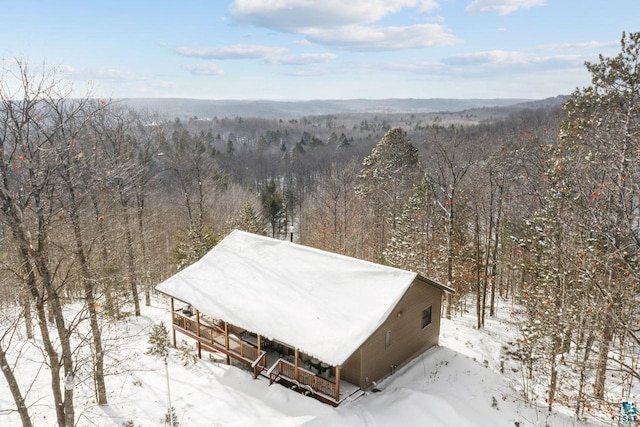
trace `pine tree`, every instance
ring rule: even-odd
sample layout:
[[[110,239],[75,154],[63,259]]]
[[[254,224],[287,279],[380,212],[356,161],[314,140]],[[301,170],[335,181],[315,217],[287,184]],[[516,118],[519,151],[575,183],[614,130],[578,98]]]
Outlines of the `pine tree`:
[[[564,107],[567,115],[561,126],[559,143],[546,146],[540,152],[544,158],[543,179],[536,190],[540,207],[527,218],[528,229],[518,242],[526,254],[523,283],[523,316],[521,346],[528,353],[531,372],[536,371],[547,383],[547,402],[550,409],[561,393],[576,393],[564,389],[562,364],[569,363],[565,357],[571,349],[573,369],[578,375],[577,395],[573,397],[576,414],[580,415],[589,402],[607,400],[605,384],[612,362],[630,378],[640,378],[638,371],[629,361],[632,347],[640,344],[636,325],[640,323],[640,302],[638,252],[640,246],[637,231],[640,172],[640,68],[640,32],[622,37],[622,52],[614,58],[600,57],[599,62],[585,64],[592,75],[592,85],[574,92]],[[588,383],[593,384],[593,394],[588,391]]]
[[[338,137],[336,133],[332,131],[327,139],[327,145],[337,145],[339,140]]]
[[[421,165],[417,149],[413,146],[405,131],[399,128],[395,128],[388,131],[372,150],[370,155],[363,160],[362,167],[358,176],[359,183],[355,190],[360,196],[367,200],[373,211],[373,215],[379,219],[376,224],[374,249],[374,258],[381,259],[383,250],[397,225],[397,220],[400,216],[402,208],[410,196],[413,186],[420,180],[421,172]]]
[[[216,245],[220,241],[220,237],[213,230],[203,226],[190,229],[188,232],[186,241],[180,242],[175,251],[178,270],[182,270],[200,259]]]
[[[170,345],[169,332],[163,322],[152,326],[151,332],[149,336],[148,342],[149,346],[146,351],[145,354],[154,356],[158,356],[163,358],[167,357]]]
[[[284,213],[284,203],[282,194],[278,189],[273,179],[271,179],[264,188],[261,193],[261,200],[264,213],[266,217],[271,225],[272,233],[272,237],[275,237],[277,232],[279,229],[279,223]]]
[[[640,197],[640,33],[623,34],[621,40],[621,52],[613,58],[605,58],[601,54],[597,63],[586,62],[586,67],[592,76],[592,84],[573,93],[565,106],[567,117],[561,126],[560,167],[565,168],[576,177],[570,204],[566,207],[572,212],[571,225],[581,237],[581,245],[575,249],[582,257],[579,263],[582,280],[590,285],[593,292],[599,294],[606,303],[589,309],[603,311],[594,392],[596,398],[604,398],[608,359],[617,334],[623,343],[626,338],[640,346],[640,335],[635,325],[640,324],[640,238],[638,234],[638,201]],[[631,376],[640,377],[638,370],[623,362],[623,367]]]
[[[237,229],[260,235],[266,235],[266,231],[265,222],[262,216],[254,208],[253,204],[250,202],[246,202],[242,207],[238,215],[230,223],[230,229]]]
[[[413,193],[406,203],[401,216],[397,220],[396,228],[384,252],[384,259],[386,264],[399,268],[415,271],[427,277],[437,277],[435,266],[442,258],[434,231],[436,218],[434,211],[434,206],[430,198],[431,190],[428,190],[429,183],[423,178],[419,185],[414,186]]]

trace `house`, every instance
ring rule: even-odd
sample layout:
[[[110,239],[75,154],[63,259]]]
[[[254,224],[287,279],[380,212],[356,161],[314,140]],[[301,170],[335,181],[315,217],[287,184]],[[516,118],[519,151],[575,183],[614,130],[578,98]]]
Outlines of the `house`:
[[[414,273],[352,258],[288,242],[235,230],[220,242],[200,260],[158,285],[156,289],[171,297],[171,304],[174,346],[177,332],[194,339],[200,358],[202,350],[220,353],[229,361],[240,362],[252,370],[255,378],[260,375],[336,406],[354,392],[368,389],[429,348],[438,345],[442,295],[452,289]]]

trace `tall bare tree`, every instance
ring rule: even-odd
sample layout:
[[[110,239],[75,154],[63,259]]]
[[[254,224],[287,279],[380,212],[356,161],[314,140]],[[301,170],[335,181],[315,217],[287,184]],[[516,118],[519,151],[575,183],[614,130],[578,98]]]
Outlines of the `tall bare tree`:
[[[462,289],[457,282],[454,272],[456,253],[456,231],[459,225],[465,223],[459,218],[463,210],[464,203],[460,193],[462,184],[470,168],[476,161],[475,147],[468,144],[462,131],[455,128],[446,129],[440,128],[433,128],[428,140],[432,147],[433,153],[426,166],[426,173],[434,193],[434,197],[446,221],[446,280],[448,285],[460,293]],[[452,317],[453,297],[449,292],[446,297],[447,301],[445,314],[448,319]],[[460,237],[464,239],[463,233]]]
[[[358,251],[363,247],[363,232],[362,201],[356,196],[355,189],[359,165],[357,161],[353,160],[344,164],[333,163],[318,179],[318,190],[306,198],[303,208],[302,218],[301,240],[310,245],[335,252],[352,256],[363,257],[363,253]]]
[[[100,172],[92,168],[91,155],[93,149],[92,140],[86,130],[86,122],[96,114],[105,112],[103,108],[105,104],[95,101],[87,105],[88,111],[76,121],[63,106],[51,106],[58,120],[63,138],[67,143],[57,147],[57,160],[60,167],[56,172],[61,182],[60,194],[71,225],[74,244],[73,251],[80,268],[80,275],[84,297],[85,307],[89,314],[90,326],[93,342],[95,361],[93,369],[97,401],[100,405],[107,404],[107,395],[104,371],[104,350],[102,340],[102,334],[97,312],[96,277],[90,264],[89,255],[91,245],[87,241],[87,231],[83,225],[93,223],[93,221],[82,221],[91,218],[90,199],[87,195],[95,190],[94,179]]]
[[[57,174],[61,167],[57,157],[58,148],[71,142],[65,138],[65,129],[77,120],[85,121],[90,98],[71,98],[70,88],[56,77],[55,72],[44,69],[36,73],[32,73],[24,61],[16,61],[5,73],[0,90],[0,214],[3,221],[11,232],[25,284],[34,303],[40,333],[51,375],[51,384],[57,419],[59,426],[74,426],[73,390],[62,387],[62,376],[70,378],[74,375],[74,354],[71,342],[71,328],[65,319],[62,302],[63,278],[58,277],[57,263],[62,262],[51,243],[52,224],[60,212],[64,212],[60,195],[60,181]],[[55,327],[52,332],[48,327],[48,321],[52,317]],[[63,112],[62,118],[57,112]]]
[[[16,321],[7,324],[9,321],[8,316],[4,316],[3,332],[0,335],[0,368],[7,383],[16,406],[16,410],[20,417],[23,427],[29,427],[33,426],[30,416],[28,407],[23,393],[15,373],[11,366],[12,366],[7,357],[5,346],[9,345],[13,334],[18,326]]]

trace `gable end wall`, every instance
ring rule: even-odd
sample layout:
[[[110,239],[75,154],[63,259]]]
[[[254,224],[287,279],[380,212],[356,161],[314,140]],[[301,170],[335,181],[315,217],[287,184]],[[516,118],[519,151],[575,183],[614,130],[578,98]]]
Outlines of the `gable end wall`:
[[[431,347],[438,345],[439,341],[441,306],[443,291],[420,280],[416,279],[383,324],[363,345],[356,353],[348,359],[343,368],[343,378],[365,389],[380,381]],[[423,329],[422,324],[423,309],[432,306],[432,323]],[[386,349],[386,335],[389,330],[391,334],[390,346]]]

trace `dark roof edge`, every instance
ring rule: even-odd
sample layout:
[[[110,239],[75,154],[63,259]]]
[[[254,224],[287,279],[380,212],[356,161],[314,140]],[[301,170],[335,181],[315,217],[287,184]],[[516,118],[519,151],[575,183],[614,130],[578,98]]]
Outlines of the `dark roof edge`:
[[[440,283],[431,279],[429,279],[419,274],[417,274],[417,279],[418,279],[445,292],[446,293],[455,294],[455,290],[451,287]]]

